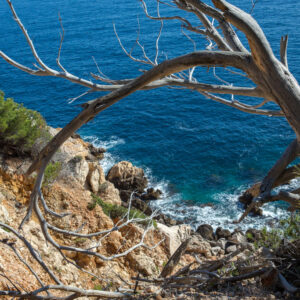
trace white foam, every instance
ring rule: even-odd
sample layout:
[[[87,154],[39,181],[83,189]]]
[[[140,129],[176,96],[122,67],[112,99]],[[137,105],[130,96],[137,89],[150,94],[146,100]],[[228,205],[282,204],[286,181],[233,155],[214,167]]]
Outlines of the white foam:
[[[125,140],[117,137],[118,136],[112,136],[108,139],[110,140],[100,140],[98,137],[94,136],[87,136],[83,138],[88,142],[92,143],[95,147],[101,148],[110,149],[116,146],[121,144],[125,144]]]
[[[125,144],[125,143],[124,139],[119,138],[116,136],[112,136],[107,140],[100,140],[98,137],[94,136],[85,136],[84,139],[88,142],[99,148],[104,148],[107,150],[117,146],[118,145]],[[104,154],[104,158],[103,159],[99,161],[99,163],[103,169],[103,170],[106,175],[111,168],[111,167],[120,160],[118,156],[117,155],[113,155],[109,152],[105,152]]]
[[[268,204],[263,207],[263,216],[248,216],[240,224],[234,224],[233,221],[239,218],[242,214],[244,210],[243,210],[238,201],[238,197],[242,194],[242,189],[238,189],[234,194],[224,193],[219,193],[214,195],[213,199],[214,206],[201,206],[201,204],[194,204],[184,203],[179,194],[174,195],[171,197],[163,197],[161,200],[153,201],[152,206],[156,208],[160,208],[161,211],[172,218],[183,221],[191,225],[195,229],[202,224],[210,224],[215,229],[220,226],[232,230],[238,227],[244,230],[248,229],[250,227],[256,228],[269,227],[271,223],[277,222],[280,219],[289,215],[285,208],[281,208],[273,204]]]
[[[150,202],[150,206],[174,219],[179,220],[191,225],[195,229],[201,224],[211,224],[215,229],[220,226],[232,230],[238,227],[245,230],[250,227],[261,228],[277,221],[283,217],[288,217],[288,211],[273,204],[268,204],[263,207],[264,216],[260,217],[247,216],[241,224],[234,224],[233,221],[239,218],[244,211],[239,202],[238,198],[247,187],[246,186],[238,188],[234,193],[218,193],[214,195],[212,200],[214,207],[206,206],[203,207],[201,202],[193,204],[184,201],[181,194],[170,191],[170,182],[166,180],[158,180],[152,173],[151,169],[144,166],[139,166],[144,169],[146,177],[148,178],[148,186],[156,189],[160,189],[163,193],[161,199]],[[126,142],[123,140],[113,135],[109,140],[104,141],[94,136],[89,136],[84,138],[96,147],[102,147],[106,149],[110,149]],[[106,174],[114,164],[121,160],[119,157],[108,152],[105,152],[104,159],[100,160],[100,164]],[[290,185],[284,186],[287,189],[299,187],[300,180],[293,180]]]

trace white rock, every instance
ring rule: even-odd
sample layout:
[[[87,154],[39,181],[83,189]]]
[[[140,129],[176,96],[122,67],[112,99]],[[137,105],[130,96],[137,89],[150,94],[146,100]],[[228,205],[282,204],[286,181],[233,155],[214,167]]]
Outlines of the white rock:
[[[7,210],[4,206],[5,205],[0,205],[0,221],[6,224],[10,224],[11,219]]]
[[[171,256],[181,244],[181,243],[189,237],[191,232],[191,228],[190,226],[185,224],[168,227],[168,226],[159,223],[158,222],[157,227],[164,236],[165,236],[167,245],[169,252]]]
[[[115,204],[120,206],[122,202],[120,196],[119,190],[115,188],[114,184],[108,181],[105,182],[101,185],[106,187],[102,187],[99,194],[102,200],[106,202],[111,204]]]

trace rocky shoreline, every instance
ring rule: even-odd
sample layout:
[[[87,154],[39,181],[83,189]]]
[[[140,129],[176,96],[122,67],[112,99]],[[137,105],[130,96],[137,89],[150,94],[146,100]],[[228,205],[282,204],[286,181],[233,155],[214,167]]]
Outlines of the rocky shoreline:
[[[27,239],[40,251],[46,263],[58,273],[61,281],[81,287],[93,289],[97,284],[112,289],[118,288],[138,274],[147,278],[157,277],[168,261],[184,241],[189,240],[186,250],[172,271],[176,272],[183,266],[221,260],[225,255],[237,253],[242,246],[244,250],[238,254],[245,259],[254,249],[253,242],[260,238],[259,230],[250,229],[245,233],[239,230],[231,231],[221,228],[213,229],[209,224],[202,224],[194,231],[190,226],[171,219],[161,213],[155,217],[155,227],[145,236],[145,241],[149,247],[141,247],[120,258],[108,261],[78,253],[64,253],[67,257],[86,270],[96,274],[97,278],[92,277],[69,264],[50,245],[46,245],[38,223],[34,217],[24,228]],[[147,216],[154,214],[148,201],[154,201],[161,196],[161,191],[148,187],[148,181],[143,170],[134,166],[129,162],[123,161],[114,165],[106,176],[98,161],[104,157],[105,149],[97,148],[81,139],[79,135],[75,135],[66,141],[54,158],[53,164],[59,165],[59,171],[43,188],[43,193],[48,206],[53,210],[59,212],[71,212],[67,217],[60,219],[49,216],[49,220],[57,227],[70,230],[78,230],[82,233],[87,234],[112,228],[121,219],[105,213],[105,207],[97,204],[91,205],[91,201],[96,197],[108,205],[115,208],[132,206]],[[0,152],[0,220],[14,228],[18,227],[20,221],[26,212],[26,208],[33,185],[34,175],[28,179],[24,174],[32,161],[31,157],[21,158]],[[129,224],[128,228],[113,232],[102,240],[101,245],[94,250],[108,256],[129,248],[138,243],[144,232],[144,224]],[[0,268],[8,270],[8,275],[19,279],[20,283],[33,289],[38,287],[37,282],[24,266],[15,266],[15,256],[7,251],[6,246],[0,243]],[[240,290],[234,299],[240,299],[249,295],[255,299],[264,299],[264,291],[255,287],[259,284],[255,281],[249,282],[248,287]],[[56,239],[67,245],[75,243],[84,248],[94,247],[95,239],[64,238],[59,234],[55,234]],[[10,239],[17,243],[12,234],[0,228],[0,240]],[[52,282],[32,260],[29,254],[23,254],[37,268],[47,284]],[[203,299],[218,299],[219,295],[215,295],[208,291],[203,293]],[[33,153],[37,153],[43,145],[38,142],[33,149]],[[0,286],[7,284],[6,279],[0,278]],[[52,136],[57,133],[58,129],[49,129]],[[228,295],[221,290],[221,294],[227,299]],[[168,299],[173,299],[173,295],[164,295]],[[152,292],[156,292],[157,288],[152,286]],[[149,250],[156,244],[155,250]]]

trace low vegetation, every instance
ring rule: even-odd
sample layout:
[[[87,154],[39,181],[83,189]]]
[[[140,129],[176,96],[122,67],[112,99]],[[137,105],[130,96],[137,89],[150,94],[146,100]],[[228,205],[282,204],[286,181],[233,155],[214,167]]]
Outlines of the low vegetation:
[[[273,228],[268,230],[266,227],[261,230],[261,235],[260,239],[256,240],[254,244],[256,248],[263,247],[269,248],[275,250],[279,248],[283,240],[290,241],[288,242],[293,242],[299,239],[300,233],[300,213],[298,212],[288,217],[290,218],[280,220],[278,225]],[[246,236],[250,239],[255,239],[249,232]]]
[[[45,187],[49,185],[54,182],[54,181],[57,177],[62,168],[62,166],[61,162],[52,162],[48,164],[45,170],[44,177],[43,186]]]
[[[37,139],[43,136],[47,137],[47,126],[43,117],[37,112],[26,108],[21,104],[16,103],[12,98],[5,98],[4,93],[0,90],[0,144],[1,148],[12,154],[31,154],[31,149]]]
[[[92,194],[92,202],[89,203],[87,209],[92,210],[98,205],[102,208],[103,212],[108,216],[113,219],[117,218],[121,218],[125,216],[128,212],[128,208],[114,204],[112,204],[105,202],[98,196],[94,194]],[[131,208],[129,214],[129,218],[132,219],[132,218],[145,220],[148,217],[143,212],[135,208]],[[156,228],[156,224],[157,225],[155,221],[153,221],[153,224]],[[145,224],[149,222],[145,221],[140,223]]]

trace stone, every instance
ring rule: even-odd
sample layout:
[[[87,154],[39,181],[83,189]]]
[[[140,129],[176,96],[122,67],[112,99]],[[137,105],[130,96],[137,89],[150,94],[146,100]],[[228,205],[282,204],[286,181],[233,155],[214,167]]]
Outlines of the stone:
[[[204,256],[208,258],[211,257],[211,248],[210,244],[201,237],[201,235],[197,234],[195,235],[193,235],[187,247],[187,248],[186,252],[189,253],[201,254],[206,255]]]
[[[241,232],[237,232],[233,234],[228,240],[234,243],[241,244],[245,244],[247,243],[247,239]]]
[[[248,242],[254,242],[261,239],[262,238],[262,234],[260,230],[255,229],[251,228],[250,228],[246,231],[246,235]]]
[[[10,224],[11,219],[7,210],[4,205],[0,205],[0,220],[1,222],[6,224]]]
[[[227,239],[231,236],[231,232],[227,229],[224,229],[220,227],[219,226],[216,230],[216,233],[217,239],[223,238]]]
[[[105,181],[105,176],[102,168],[96,163],[89,163],[89,172],[87,178],[87,180],[93,192],[96,193],[99,191],[101,184],[103,184],[106,180]]]
[[[148,188],[146,192],[147,193],[145,193],[141,195],[141,199],[145,201],[151,200],[155,200],[159,199],[162,194],[162,191],[158,189],[156,190],[153,188]]]
[[[131,266],[135,270],[139,272],[144,276],[150,276],[157,273],[157,269],[155,264],[152,258],[142,253],[138,254],[131,252],[127,257]]]
[[[218,240],[217,243],[218,246],[222,248],[221,249],[225,250],[227,241],[226,240],[225,238],[222,238]]]
[[[189,237],[191,232],[191,228],[190,226],[185,224],[168,227],[168,226],[158,223],[157,228],[162,234],[166,239],[165,242],[169,255],[172,255],[181,244],[181,243]]]
[[[79,156],[75,156],[75,157],[68,161],[63,167],[60,173],[59,177],[62,178],[68,178],[75,179],[83,186],[85,185],[88,173],[89,173],[89,165],[88,163],[83,157]]]
[[[148,184],[147,179],[144,175],[143,169],[133,166],[132,163],[125,161],[121,161],[113,166],[108,173],[107,180],[113,183],[118,190],[123,190],[136,191],[142,193]]]
[[[237,250],[237,246],[235,245],[231,245],[227,247],[225,252],[228,254],[236,251]]]
[[[208,240],[214,240],[214,231],[212,226],[208,224],[203,224],[199,226],[196,231],[198,233],[204,238]]]
[[[213,247],[210,249],[213,256],[219,256],[220,254],[224,254],[224,251],[221,247],[217,246],[215,247]]]
[[[99,194],[102,200],[108,203],[117,205],[121,206],[122,202],[121,200],[119,191],[111,182],[107,181],[102,185],[105,185],[105,187],[101,187],[103,188],[99,191]]]

